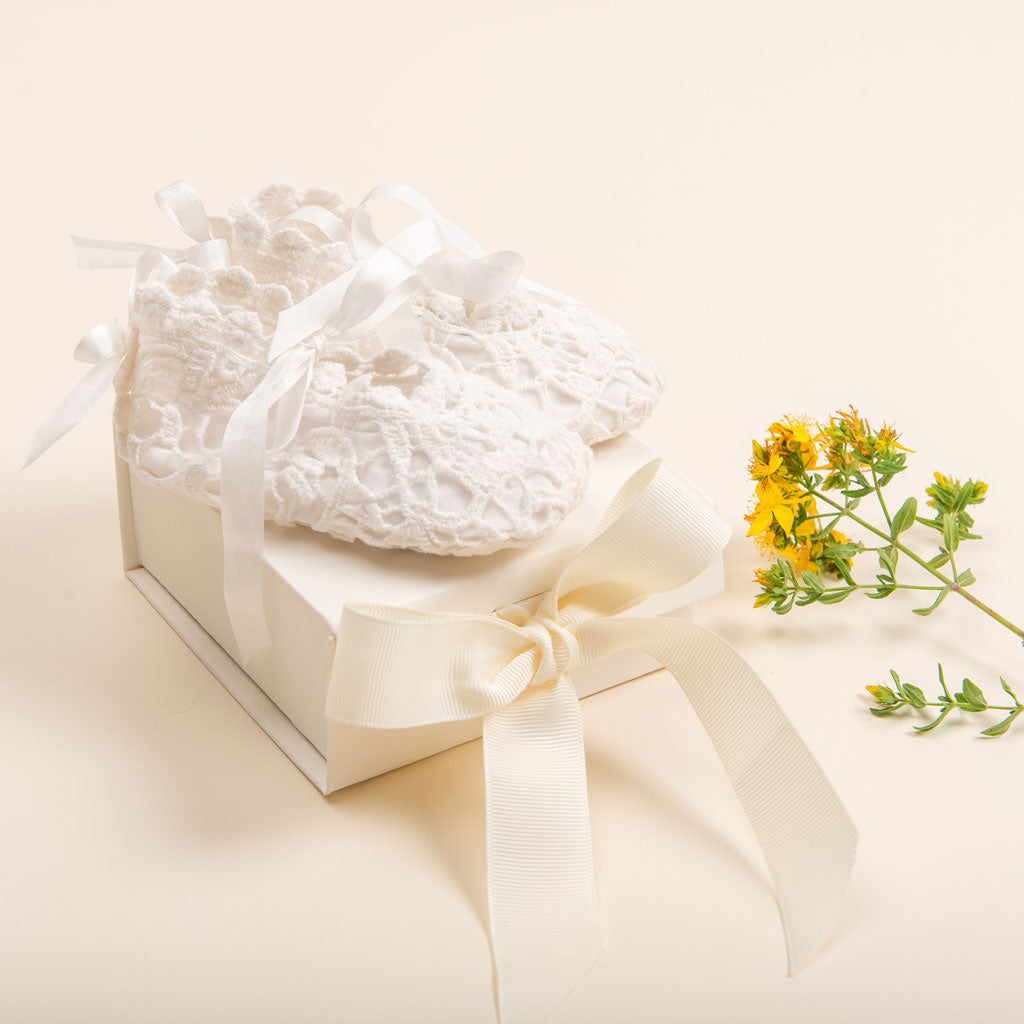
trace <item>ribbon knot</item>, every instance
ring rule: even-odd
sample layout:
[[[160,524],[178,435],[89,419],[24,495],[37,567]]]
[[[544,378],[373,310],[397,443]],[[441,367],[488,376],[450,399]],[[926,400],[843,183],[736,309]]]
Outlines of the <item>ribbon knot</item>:
[[[529,685],[535,688],[556,682],[580,663],[580,647],[572,628],[559,622],[557,618],[541,611],[522,626],[541,655]]]

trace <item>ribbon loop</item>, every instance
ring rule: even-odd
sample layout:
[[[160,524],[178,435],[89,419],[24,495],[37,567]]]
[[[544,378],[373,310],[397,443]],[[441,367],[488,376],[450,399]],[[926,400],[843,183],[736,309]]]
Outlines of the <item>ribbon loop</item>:
[[[75,359],[93,366],[36,431],[30,441],[28,454],[22,468],[26,468],[35,461],[52,445],[78,424],[85,415],[106,391],[110,385],[125,351],[122,328],[114,322],[95,326],[81,338],[74,351]]]
[[[425,281],[433,288],[474,302],[489,303],[500,302],[516,284],[521,276],[525,260],[518,254],[510,251],[494,252],[476,259],[457,259],[435,256],[425,262],[422,266]]]
[[[590,541],[576,554],[532,613],[519,604],[494,615],[454,615],[376,606],[346,606],[339,633],[339,658],[325,708],[330,719],[373,728],[402,728],[483,716],[490,923],[502,1024],[538,1024],[576,984],[601,951],[601,940],[594,885],[579,704],[566,673],[576,664],[585,665],[627,649],[645,650],[668,669],[688,696],[709,735],[762,846],[779,901],[791,971],[802,965],[821,937],[846,888],[856,843],[856,830],[818,765],[757,675],[721,638],[683,619],[622,617],[620,613],[650,594],[682,586],[709,565],[725,546],[729,529],[700,493],[654,461],[634,475],[613,499]]]
[[[211,239],[210,225],[206,210],[197,192],[188,182],[182,180],[173,183],[157,191],[154,198],[159,208],[172,222],[197,243],[201,243]]]
[[[123,337],[123,329],[114,322],[97,325],[87,332],[79,341],[74,350],[73,355],[77,361],[90,364],[97,364],[112,356],[122,354],[124,350]]]
[[[153,252],[160,253],[173,264],[185,262],[208,269],[215,269],[230,265],[230,249],[225,239],[213,239],[207,213],[201,200],[193,187],[183,180],[160,189],[154,197],[159,208],[173,224],[185,233],[195,244],[183,249],[148,245],[144,243],[122,242],[72,236],[79,269],[121,268],[136,268],[142,258]]]
[[[328,241],[336,242],[348,240],[350,236],[348,228],[342,220],[325,207],[313,205],[306,205],[285,217],[282,223],[294,222],[307,224],[319,230]]]

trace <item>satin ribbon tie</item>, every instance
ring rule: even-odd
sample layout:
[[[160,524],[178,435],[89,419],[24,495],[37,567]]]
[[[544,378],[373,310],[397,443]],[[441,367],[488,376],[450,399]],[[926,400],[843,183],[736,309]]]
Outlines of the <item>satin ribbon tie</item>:
[[[437,288],[469,301],[498,302],[518,283],[522,283],[523,258],[510,251],[489,252],[443,216],[420,193],[402,184],[383,184],[370,191],[353,214],[350,227],[327,209],[311,205],[297,210],[284,220],[309,225],[332,241],[349,241],[359,260],[354,268],[280,314],[268,354],[268,375],[234,412],[226,429],[223,449],[221,498],[224,553],[224,599],[240,662],[245,666],[271,643],[263,606],[264,475],[266,451],[287,446],[297,432],[318,352],[324,345],[354,341],[376,329],[387,346],[421,352],[425,350],[421,329],[408,301],[420,287]],[[399,199],[424,216],[385,243],[372,232],[367,205],[378,198]],[[446,254],[450,243],[467,254],[465,259]],[[559,300],[574,301],[531,283],[532,287]]]
[[[730,530],[705,499],[684,480],[653,462],[634,475],[617,494],[590,541],[573,558],[535,608],[519,605],[489,615],[430,612],[375,605],[346,605],[339,632],[338,657],[325,708],[329,719],[357,726],[391,730],[483,717],[489,915],[501,1024],[538,1024],[570,992],[601,953],[602,944],[594,881],[580,705],[566,672],[624,650],[644,650],[669,670],[689,698],[710,737],[762,847],[776,891],[791,972],[803,964],[818,943],[846,888],[856,844],[856,830],[819,766],[756,674],[720,637],[690,622],[670,617],[644,618],[621,615],[650,594],[676,589],[697,576],[722,551]]]
[[[72,236],[79,269],[132,268],[128,289],[129,316],[133,308],[135,290],[152,275],[165,277],[174,270],[176,264],[184,262],[207,268],[225,267],[231,259],[225,240],[212,238],[208,217],[199,196],[187,182],[178,181],[158,191],[154,198],[161,211],[196,243],[185,249],[175,249],[130,242],[118,242]],[[33,435],[23,469],[30,465],[52,445],[79,423],[110,386],[125,352],[121,327],[111,323],[98,325],[85,334],[74,351],[75,359],[95,365],[67,396]]]
[[[225,239],[213,239],[207,213],[199,195],[191,185],[184,181],[177,181],[159,190],[154,197],[159,208],[171,222],[193,240],[194,244],[185,248],[171,248],[132,242],[121,242],[73,236],[79,269],[117,268],[134,268],[142,255],[156,251],[176,265],[185,262],[209,269],[227,266],[230,262],[230,251]]]

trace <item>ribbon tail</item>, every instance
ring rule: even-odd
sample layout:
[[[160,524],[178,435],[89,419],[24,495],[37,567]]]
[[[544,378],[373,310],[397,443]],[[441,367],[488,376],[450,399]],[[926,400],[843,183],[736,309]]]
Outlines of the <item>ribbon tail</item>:
[[[546,299],[556,305],[582,305],[580,300],[540,284],[526,277],[520,277],[519,284],[539,297]]]
[[[80,422],[88,411],[110,387],[123,354],[122,350],[108,356],[92,368],[72,390],[33,435],[26,460],[21,468],[25,469],[35,461],[50,447]]]
[[[271,642],[263,607],[263,552],[265,501],[264,467],[270,409],[297,386],[303,389],[308,386],[314,354],[310,349],[292,349],[273,364],[261,383],[235,410],[226,427],[223,444],[221,474],[221,506],[224,547],[224,592],[226,608],[243,667]],[[278,429],[275,443],[287,444],[292,438]],[[294,429],[299,424],[293,416],[286,416]]]
[[[499,1013],[502,1024],[534,1024],[545,1019],[586,974],[603,950],[594,880],[581,717],[578,698],[565,676],[553,686],[528,688],[514,703],[488,714],[484,720],[484,749],[487,809],[487,861],[490,926],[497,984]]]
[[[76,252],[77,265],[79,269],[134,268],[143,254],[154,250],[165,256],[174,263],[181,263],[185,258],[185,251],[178,249],[148,245],[143,243],[121,242],[70,236]]]
[[[847,887],[857,844],[856,829],[824,773],[760,678],[724,640],[707,630],[683,620],[638,618],[587,622],[577,632],[586,661],[622,649],[642,649],[656,658],[671,672],[691,702],[712,741],[761,845],[775,888],[786,940],[790,976],[796,973],[811,957],[835,914]]]

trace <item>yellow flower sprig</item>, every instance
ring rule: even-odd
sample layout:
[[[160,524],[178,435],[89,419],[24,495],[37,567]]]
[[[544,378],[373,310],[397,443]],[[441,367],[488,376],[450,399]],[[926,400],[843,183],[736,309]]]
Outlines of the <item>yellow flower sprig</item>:
[[[918,500],[909,496],[892,515],[883,490],[906,468],[908,449],[899,442],[900,435],[888,423],[876,430],[852,407],[834,414],[825,425],[794,416],[772,424],[763,443],[754,442],[749,474],[755,482],[753,506],[746,519],[762,553],[774,557],[773,565],[756,570],[755,581],[760,588],[754,607],[770,607],[778,614],[787,614],[795,606],[838,603],[859,590],[878,600],[900,590],[932,592],[932,604],[912,610],[919,615],[930,615],[952,593],[956,593],[1024,640],[1024,630],[989,607],[968,590],[976,581],[973,571],[956,566],[961,542],[978,539],[969,508],[984,502],[988,487],[981,481],[955,479],[938,473],[926,491],[933,516],[918,515]],[[922,732],[939,724],[953,708],[982,711],[974,684],[965,679],[965,695],[939,697],[939,703],[925,701],[917,688],[868,687],[879,706],[871,710],[884,715],[908,707],[943,706],[939,717]],[[908,546],[904,534],[917,525],[939,534],[938,552],[927,560]],[[859,582],[852,574],[854,559],[869,552],[877,557],[879,568],[872,583]],[[836,529],[845,518],[881,544],[869,547]],[[875,497],[885,526],[875,525],[857,512],[862,499]],[[906,582],[899,567],[901,557],[917,566],[932,582]],[[1019,713],[1014,704],[1007,726],[1013,723]],[[985,735],[1001,735],[1006,729],[985,731]]]

